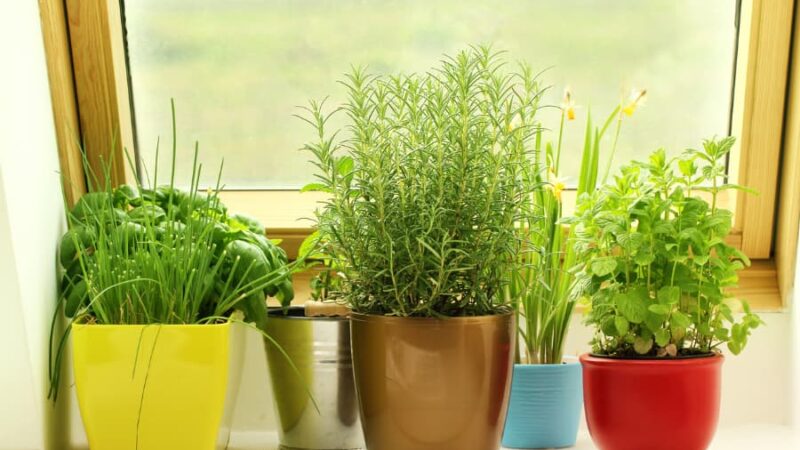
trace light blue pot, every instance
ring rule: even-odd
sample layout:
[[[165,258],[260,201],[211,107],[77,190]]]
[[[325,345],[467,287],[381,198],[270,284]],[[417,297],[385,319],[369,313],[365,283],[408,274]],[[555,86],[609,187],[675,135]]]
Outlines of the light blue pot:
[[[575,446],[583,400],[581,364],[575,359],[570,359],[563,364],[529,365],[514,365],[510,399],[502,443],[505,448],[554,448]]]

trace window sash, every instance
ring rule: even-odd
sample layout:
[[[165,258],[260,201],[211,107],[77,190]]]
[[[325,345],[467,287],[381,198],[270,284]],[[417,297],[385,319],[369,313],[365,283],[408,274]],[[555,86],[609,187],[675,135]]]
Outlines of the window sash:
[[[786,161],[797,161],[797,145],[783,145],[784,119],[794,11],[794,0],[742,0],[732,123],[732,133],[740,138],[729,165],[732,179],[759,191],[760,196],[731,194],[722,203],[735,213],[734,230],[728,240],[759,262],[756,268],[746,271],[742,281],[757,279],[755,285],[764,298],[777,298],[777,307],[781,305],[780,295],[773,295],[777,288],[777,272],[785,273],[795,249],[778,252],[779,258],[773,258],[776,213],[786,214],[778,208],[778,184],[781,156]],[[80,154],[74,142],[83,142],[92,169],[99,173],[102,161],[115,161],[111,179],[118,184],[130,176],[123,149],[135,149],[120,4],[115,0],[82,1],[65,0],[66,10],[42,0],[43,33],[50,39],[45,39],[57,126],[62,127],[58,137],[65,179],[73,197],[83,190],[83,177],[75,169],[75,160],[80,161]],[[284,239],[284,245],[291,255],[311,229],[311,222],[301,218],[310,218],[321,197],[317,194],[294,191],[224,191],[222,197],[231,209],[250,214],[265,222],[270,236]],[[797,221],[781,219],[778,233],[797,235]],[[800,113],[794,113],[786,131],[800,135]],[[783,186],[793,186],[800,174],[784,169]],[[77,110],[79,128],[70,123],[69,106],[70,96]],[[62,75],[67,68],[74,74],[73,91]],[[565,205],[574,205],[574,193],[566,192]],[[797,208],[797,196],[793,195],[789,204]],[[781,285],[785,294],[791,284],[784,281]],[[68,33],[70,46],[62,45]],[[799,78],[798,71],[792,68],[793,78]]]

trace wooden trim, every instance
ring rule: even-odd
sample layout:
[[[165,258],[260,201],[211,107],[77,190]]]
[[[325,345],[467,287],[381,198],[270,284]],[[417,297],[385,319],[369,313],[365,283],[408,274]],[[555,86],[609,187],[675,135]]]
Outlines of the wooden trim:
[[[318,207],[319,203],[325,199],[325,195],[315,192],[304,192],[284,190],[254,191],[225,190],[220,192],[220,198],[230,211],[247,214],[259,219],[268,229],[283,230],[281,231],[292,230],[300,232],[311,229],[313,222],[314,211]]]
[[[80,146],[80,131],[73,78],[71,49],[63,0],[39,0],[39,6],[46,58],[55,128],[64,192],[68,205],[73,205],[82,194],[86,192],[86,186]]]
[[[82,139],[90,166],[97,177],[103,179],[103,165],[112,162],[110,172],[112,184],[117,185],[125,182],[127,165],[122,148],[133,150],[133,133],[121,17],[119,1],[109,0],[83,1],[79,0],[65,0],[66,4],[73,61],[73,70],[78,102]]]
[[[743,5],[743,17],[749,17],[750,26],[741,28],[747,29],[746,54],[746,73],[744,83],[744,101],[741,128],[741,149],[737,182],[759,191],[759,195],[739,195],[736,208],[737,228],[742,229],[742,250],[753,259],[770,259],[772,248],[778,173],[783,126],[785,95],[792,29],[794,0],[752,0],[751,6]]]
[[[781,300],[780,292],[778,288],[776,264],[774,260],[758,260],[752,262],[751,266],[743,270],[740,274],[739,285],[735,288],[731,289],[730,292],[733,296],[748,302],[753,309],[757,311],[780,311],[784,310],[785,306]]]
[[[789,306],[794,285],[798,244],[798,234],[800,226],[800,7],[795,12],[794,35],[791,66],[782,160],[781,164],[782,168],[780,186],[775,253],[778,283],[784,306]]]

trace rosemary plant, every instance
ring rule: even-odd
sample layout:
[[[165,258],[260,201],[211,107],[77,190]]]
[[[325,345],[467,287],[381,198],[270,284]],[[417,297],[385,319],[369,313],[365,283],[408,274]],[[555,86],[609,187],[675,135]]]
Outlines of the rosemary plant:
[[[331,194],[317,213],[317,226],[328,253],[341,276],[341,295],[357,313],[427,317],[488,315],[508,310],[510,302],[506,295],[507,274],[518,268],[521,245],[515,226],[531,192],[526,182],[537,129],[535,119],[541,93],[536,77],[524,64],[514,72],[506,71],[504,58],[484,47],[465,50],[452,57],[445,56],[439,67],[423,74],[376,76],[355,68],[344,82],[349,97],[344,105],[332,113],[323,112],[323,103],[312,102],[304,119],[316,129],[318,138],[304,147],[313,154],[318,181],[306,188]],[[330,133],[325,124],[336,111],[346,114],[347,128]]]
[[[547,143],[541,153],[541,140],[537,139],[534,166],[528,183],[533,190],[532,201],[519,228],[519,239],[529,247],[520,256],[521,267],[510,275],[509,296],[514,300],[519,322],[524,325],[518,328],[524,344],[525,362],[532,364],[560,364],[563,357],[563,346],[577,299],[571,292],[574,279],[576,260],[572,227],[564,223],[561,195],[564,185],[559,175],[565,121],[575,118],[570,92],[566,91],[555,145]],[[593,127],[590,113],[587,119],[578,186],[578,196],[594,191],[597,185],[601,142],[612,124],[617,123],[607,167],[611,164],[623,118],[623,109],[631,106],[621,102],[609,115],[601,127]],[[517,360],[522,360],[522,351],[518,351]]]

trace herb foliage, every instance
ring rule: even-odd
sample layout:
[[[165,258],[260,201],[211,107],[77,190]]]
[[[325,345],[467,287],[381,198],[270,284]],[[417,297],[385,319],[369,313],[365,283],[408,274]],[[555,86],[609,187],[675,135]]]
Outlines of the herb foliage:
[[[517,329],[525,348],[518,350],[517,360],[525,363],[536,364],[560,364],[563,358],[564,344],[578,297],[571,291],[575,280],[576,257],[573,228],[564,222],[562,196],[565,186],[559,175],[565,120],[572,120],[575,116],[570,93],[567,89],[562,107],[557,139],[555,144],[548,142],[542,150],[538,139],[533,163],[534,167],[528,182],[533,192],[530,203],[524,211],[524,217],[519,228],[520,240],[525,243],[525,250],[520,255],[521,266],[510,274],[510,294],[518,314],[518,320],[522,325]],[[578,196],[594,191],[598,182],[598,172],[602,141],[612,123],[616,123],[615,137],[608,158],[607,167],[611,164],[622,122],[625,104],[621,102],[609,115],[600,127],[593,125],[591,113],[588,113],[581,159],[581,169],[578,184]]]
[[[469,49],[443,59],[439,67],[423,74],[380,76],[355,68],[343,82],[349,98],[337,112],[346,114],[347,128],[331,132],[326,126],[331,115],[323,111],[323,103],[312,102],[303,118],[315,128],[318,138],[304,147],[313,154],[317,181],[305,189],[327,192],[330,196],[317,213],[317,229],[340,279],[341,295],[357,313],[426,317],[486,315],[508,310],[507,275],[519,267],[520,241],[515,228],[532,191],[525,181],[531,168],[529,159],[538,129],[535,119],[542,91],[532,70],[522,64],[516,71],[507,71],[503,56],[485,47]]]
[[[53,318],[50,340],[50,396],[56,399],[65,346],[73,323],[114,324],[200,324],[230,320],[235,311],[242,311],[245,320],[264,330],[267,317],[266,296],[274,296],[287,306],[294,296],[290,275],[295,263],[290,264],[284,251],[264,236],[264,227],[251,217],[229,213],[218,197],[220,172],[216,188],[201,192],[198,185],[202,169],[198,163],[196,148],[189,190],[176,189],[175,176],[176,139],[173,134],[172,167],[168,185],[158,185],[158,164],[147,187],[139,181],[150,176],[146,172],[136,177],[139,185],[111,188],[109,163],[102,174],[95,174],[84,157],[84,164],[91,192],[84,194],[67,214],[69,228],[61,240],[58,259],[62,269],[59,303]],[[63,333],[56,332],[61,312],[70,319]],[[173,106],[173,133],[175,133],[175,119]]]
[[[705,140],[701,150],[688,149],[680,157],[668,159],[663,149],[654,151],[647,162],[635,162],[622,168],[612,183],[580,197],[574,224],[579,267],[575,287],[578,293],[587,296],[590,308],[586,322],[597,329],[592,342],[594,353],[615,356],[672,356],[715,352],[724,343],[733,354],[741,353],[746,344],[751,331],[763,322],[742,302],[743,314],[737,321],[727,289],[738,284],[738,271],[750,264],[746,255],[725,241],[732,227],[732,213],[718,206],[719,193],[727,190],[744,188],[726,182],[725,160],[735,140],[731,136],[717,140]]]

